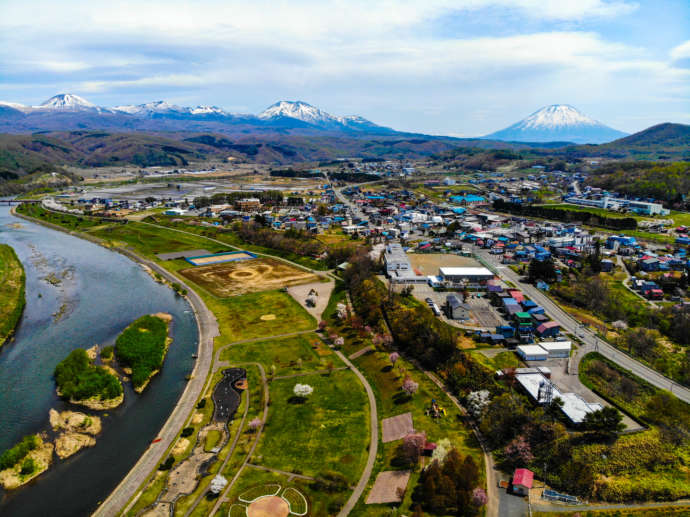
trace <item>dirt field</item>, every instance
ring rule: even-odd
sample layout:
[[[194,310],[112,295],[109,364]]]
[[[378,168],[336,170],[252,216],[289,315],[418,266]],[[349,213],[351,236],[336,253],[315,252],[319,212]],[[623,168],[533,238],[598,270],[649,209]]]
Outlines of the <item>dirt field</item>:
[[[274,259],[262,258],[195,267],[182,270],[179,272],[194,282],[203,287],[218,297],[227,297],[254,292],[279,289],[285,287],[314,282],[318,279],[317,275],[296,268]]]
[[[259,499],[250,504],[247,510],[248,517],[287,517],[290,512],[288,503],[283,498],[275,496],[267,496]]]
[[[482,265],[474,259],[470,257],[464,257],[453,254],[426,254],[410,253],[408,256],[414,270],[418,271],[424,275],[437,275],[440,267],[482,267]]]
[[[403,414],[388,418],[382,420],[382,432],[383,436],[382,441],[386,443],[400,439],[413,432],[414,432],[413,420],[411,411]]]
[[[410,471],[384,471],[377,475],[374,485],[368,495],[366,500],[366,504],[375,504],[396,503],[402,500],[399,494],[406,489],[410,476]]]
[[[287,292],[313,316],[319,321],[323,313],[327,306],[332,291],[335,286],[335,283],[332,279],[328,282],[318,282],[289,287]],[[313,297],[316,303],[314,307],[308,306],[306,300],[312,290],[318,294]]]

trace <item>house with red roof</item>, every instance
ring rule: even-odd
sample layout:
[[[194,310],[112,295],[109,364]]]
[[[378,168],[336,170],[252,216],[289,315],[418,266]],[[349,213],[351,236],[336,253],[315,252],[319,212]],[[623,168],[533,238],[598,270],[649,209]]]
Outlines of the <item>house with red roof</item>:
[[[541,337],[553,337],[557,336],[560,332],[560,324],[555,321],[547,321],[538,326],[536,330],[537,334]]]
[[[528,495],[530,489],[532,488],[534,476],[533,472],[528,469],[524,468],[519,468],[514,471],[512,484],[513,486],[513,492],[519,494],[524,495]]]

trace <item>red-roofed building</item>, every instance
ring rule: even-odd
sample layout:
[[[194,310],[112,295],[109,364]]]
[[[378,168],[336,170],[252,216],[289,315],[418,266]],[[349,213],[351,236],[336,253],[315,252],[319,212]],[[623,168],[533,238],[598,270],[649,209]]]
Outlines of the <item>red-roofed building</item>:
[[[519,303],[523,303],[525,300],[524,296],[522,292],[518,290],[509,290],[508,292],[511,296],[513,298]]]
[[[519,468],[514,471],[512,484],[513,484],[513,492],[524,495],[528,495],[529,490],[532,488],[534,475],[533,472],[528,469],[523,468]]]
[[[560,324],[555,321],[548,321],[538,326],[536,330],[537,334],[541,337],[553,337],[557,336],[560,332]]]

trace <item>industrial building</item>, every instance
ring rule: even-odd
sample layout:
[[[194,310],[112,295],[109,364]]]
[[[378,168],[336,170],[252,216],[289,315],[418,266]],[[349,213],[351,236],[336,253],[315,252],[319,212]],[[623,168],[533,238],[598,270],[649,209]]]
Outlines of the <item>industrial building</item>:
[[[558,389],[550,380],[540,373],[529,373],[531,374],[516,375],[515,378],[532,399],[539,404],[547,404],[557,398],[563,401],[562,411],[572,424],[578,424],[582,423],[586,414],[603,409],[602,405],[598,403],[588,403],[580,396],[574,393],[562,393]]]
[[[543,361],[547,360],[549,355],[547,351],[543,348],[537,345],[519,345],[516,350],[517,354],[525,361]]]
[[[439,270],[439,276],[442,282],[452,284],[480,284],[485,282],[494,278],[494,275],[491,271],[484,267],[441,267]]]

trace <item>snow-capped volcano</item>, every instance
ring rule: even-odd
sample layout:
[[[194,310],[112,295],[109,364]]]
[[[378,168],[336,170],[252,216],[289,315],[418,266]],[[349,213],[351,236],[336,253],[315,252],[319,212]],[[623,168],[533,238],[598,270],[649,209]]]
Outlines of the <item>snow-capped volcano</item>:
[[[84,110],[95,110],[100,109],[96,105],[77,95],[67,93],[63,93],[52,97],[35,108],[46,109],[69,110],[75,111]]]
[[[279,101],[258,114],[258,118],[264,120],[269,120],[284,117],[296,119],[312,124],[318,124],[338,122],[337,118],[309,104],[302,101]]]
[[[261,120],[273,122],[282,121],[286,119],[293,119],[311,125],[326,129],[338,129],[361,130],[378,128],[379,130],[386,129],[375,124],[360,116],[348,116],[342,117],[332,115],[314,106],[302,101],[279,101],[258,114],[257,118]]]
[[[502,130],[485,136],[484,138],[511,141],[537,142],[560,141],[579,143],[605,143],[627,135],[626,133],[613,129],[586,115],[570,105],[558,104],[544,107],[518,122]]]

